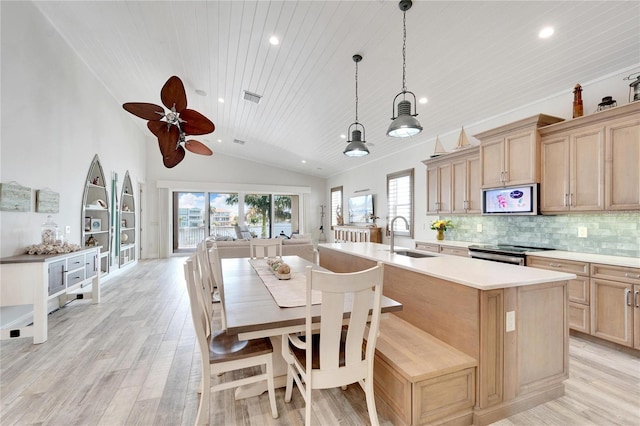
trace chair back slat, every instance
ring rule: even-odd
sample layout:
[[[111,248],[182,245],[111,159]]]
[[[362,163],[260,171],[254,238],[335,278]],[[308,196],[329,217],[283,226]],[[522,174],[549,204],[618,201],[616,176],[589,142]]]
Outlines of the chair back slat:
[[[222,272],[222,267],[221,260],[218,248],[215,246],[208,250],[208,256],[210,267],[212,272],[213,280],[217,284],[220,301],[221,315],[222,330],[226,330],[225,300],[224,291],[224,284]]]
[[[250,257],[253,259],[257,258],[276,257],[282,257],[282,238],[265,239],[253,238],[250,241]]]

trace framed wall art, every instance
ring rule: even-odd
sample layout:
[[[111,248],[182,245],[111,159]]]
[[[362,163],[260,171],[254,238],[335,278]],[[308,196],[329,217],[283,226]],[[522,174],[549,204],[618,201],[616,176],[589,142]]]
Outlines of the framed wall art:
[[[100,218],[92,218],[91,221],[91,231],[95,232],[97,231],[101,231],[101,222],[102,222]]]
[[[36,212],[43,213],[59,213],[59,193],[54,192],[46,188],[45,189],[37,190],[36,193]]]
[[[0,210],[7,211],[27,212],[31,210],[31,188],[21,186],[21,185],[13,181],[8,183],[0,183]]]

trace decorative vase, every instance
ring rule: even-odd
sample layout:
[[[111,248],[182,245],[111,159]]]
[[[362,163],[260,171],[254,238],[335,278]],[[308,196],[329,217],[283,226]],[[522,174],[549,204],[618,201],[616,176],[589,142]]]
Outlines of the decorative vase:
[[[440,229],[438,230],[437,231],[437,240],[444,240],[444,230]]]

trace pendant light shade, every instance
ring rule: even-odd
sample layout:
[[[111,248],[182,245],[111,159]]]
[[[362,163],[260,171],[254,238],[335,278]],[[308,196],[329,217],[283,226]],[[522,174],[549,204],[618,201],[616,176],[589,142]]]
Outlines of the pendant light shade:
[[[343,153],[347,156],[352,157],[359,157],[368,155],[369,151],[365,144],[365,141],[362,140],[362,132],[356,129],[351,132],[351,139]],[[350,126],[350,130],[356,123],[354,123]]]
[[[343,152],[344,155],[351,157],[360,157],[368,155],[369,151],[366,146],[366,142],[363,138],[365,135],[365,130],[363,125],[358,120],[358,64],[362,59],[361,55],[355,54],[352,59],[356,63],[355,82],[356,99],[355,106],[356,115],[355,120],[349,127],[348,132],[352,137],[347,141],[348,145]]]
[[[403,82],[402,91],[395,96],[393,103],[393,107],[392,122],[387,131],[387,135],[393,137],[409,137],[421,132],[423,128],[415,117],[418,115],[414,107],[414,112],[412,113],[411,101],[406,99],[408,93],[412,96],[414,104],[416,103],[415,95],[406,89],[406,11],[412,7],[412,0],[400,0],[399,7],[403,12]],[[397,105],[398,112],[397,117],[395,109],[396,101],[401,94],[403,99]]]

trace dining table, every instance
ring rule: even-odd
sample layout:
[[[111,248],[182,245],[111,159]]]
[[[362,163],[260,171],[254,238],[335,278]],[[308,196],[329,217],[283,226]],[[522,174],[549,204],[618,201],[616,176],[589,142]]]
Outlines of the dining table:
[[[273,369],[276,388],[286,386],[287,365],[282,355],[282,338],[289,333],[304,332],[306,309],[304,302],[297,306],[288,306],[295,303],[283,302],[281,297],[274,291],[274,286],[289,286],[289,293],[305,294],[306,290],[304,276],[309,265],[315,270],[328,271],[324,268],[299,256],[283,256],[282,260],[291,268],[291,280],[281,280],[280,284],[264,274],[264,266],[249,258],[229,258],[221,260],[223,279],[224,313],[226,322],[226,333],[237,334],[240,340],[246,340],[267,337],[271,340],[273,347]],[[236,388],[235,398],[239,399],[258,395],[266,391],[266,382],[260,382]],[[402,304],[383,295],[381,304],[382,320],[390,313],[402,310]],[[320,322],[320,303],[312,305],[313,322]],[[344,313],[346,319],[349,315],[349,305],[346,299]]]

